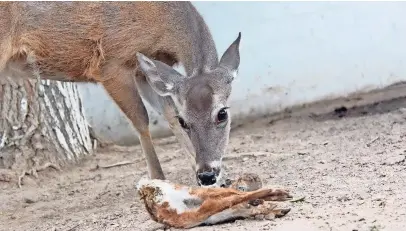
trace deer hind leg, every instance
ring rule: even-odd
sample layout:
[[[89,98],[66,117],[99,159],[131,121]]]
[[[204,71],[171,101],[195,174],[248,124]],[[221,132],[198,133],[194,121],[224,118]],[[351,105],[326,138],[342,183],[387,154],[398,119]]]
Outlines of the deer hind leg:
[[[118,65],[116,66],[107,66],[103,72],[103,79],[101,82],[105,89],[120,108],[131,121],[138,132],[140,141],[147,164],[149,176],[152,179],[165,179],[161,166],[154,147],[152,141],[149,129],[149,119],[147,111],[137,89],[134,79],[135,74],[133,71],[123,68]]]

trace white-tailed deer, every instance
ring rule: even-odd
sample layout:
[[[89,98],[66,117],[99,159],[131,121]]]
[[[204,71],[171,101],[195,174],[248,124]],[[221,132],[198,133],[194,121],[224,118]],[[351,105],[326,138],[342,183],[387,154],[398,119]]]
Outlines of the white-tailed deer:
[[[214,185],[221,172],[221,160],[228,142],[230,129],[230,119],[227,102],[231,91],[231,84],[237,73],[240,60],[239,51],[240,33],[219,60],[213,39],[203,19],[190,2],[54,2],[0,2],[0,76],[38,78],[63,81],[84,82],[96,82],[102,84],[112,98],[131,121],[138,132],[148,168],[150,179],[165,179],[150,136],[148,115],[143,100],[151,104],[153,108],[164,115],[177,139],[188,151],[195,160],[194,166],[198,183],[202,185]],[[184,66],[186,76],[179,73],[173,67],[179,64]]]

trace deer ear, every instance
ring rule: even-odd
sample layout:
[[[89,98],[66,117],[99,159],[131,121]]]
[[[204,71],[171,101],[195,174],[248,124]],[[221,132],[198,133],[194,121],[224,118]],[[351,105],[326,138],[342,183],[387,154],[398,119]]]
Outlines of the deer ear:
[[[219,65],[225,68],[229,71],[230,71],[233,76],[237,74],[238,68],[240,63],[240,59],[239,46],[241,38],[241,32],[239,32],[237,39],[231,44],[221,57]]]
[[[173,95],[177,92],[185,77],[174,69],[168,65],[164,63],[157,60],[152,60],[140,53],[136,54],[141,70],[144,74],[148,82],[153,89],[157,93],[161,96],[166,96]]]

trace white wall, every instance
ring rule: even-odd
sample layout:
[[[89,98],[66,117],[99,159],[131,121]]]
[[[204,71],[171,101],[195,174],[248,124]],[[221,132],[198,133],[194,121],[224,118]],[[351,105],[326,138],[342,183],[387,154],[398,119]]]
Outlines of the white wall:
[[[234,120],[243,118],[250,114],[261,114],[275,112],[291,106],[325,98],[344,96],[353,92],[387,86],[397,81],[406,80],[406,2],[193,2],[203,16],[212,32],[220,56],[228,46],[236,37],[238,32],[242,31],[241,50],[241,62],[238,82],[234,82],[231,98],[231,108]],[[90,122],[98,133],[111,140],[128,143],[136,139],[126,119],[120,116],[116,107],[101,88],[88,85],[84,85],[80,88],[85,99],[85,105]],[[160,120],[156,126],[152,124],[152,132],[156,135],[167,135],[166,122],[152,113],[151,118]]]

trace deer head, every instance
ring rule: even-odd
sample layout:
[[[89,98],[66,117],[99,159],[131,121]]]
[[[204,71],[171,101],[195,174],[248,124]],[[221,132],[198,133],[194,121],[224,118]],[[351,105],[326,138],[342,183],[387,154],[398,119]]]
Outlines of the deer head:
[[[205,70],[200,74],[188,77],[181,74],[171,67],[159,61],[150,59],[139,53],[136,55],[140,64],[140,68],[145,75],[148,82],[155,92],[161,96],[170,96],[175,103],[178,113],[177,117],[180,124],[189,138],[195,149],[196,173],[197,180],[200,185],[212,185],[216,183],[221,174],[221,161],[227,147],[229,136],[231,119],[228,101],[232,88],[231,84],[237,74],[240,61],[239,48],[241,33],[239,33],[238,37],[228,48],[222,56],[217,66],[209,70]]]

